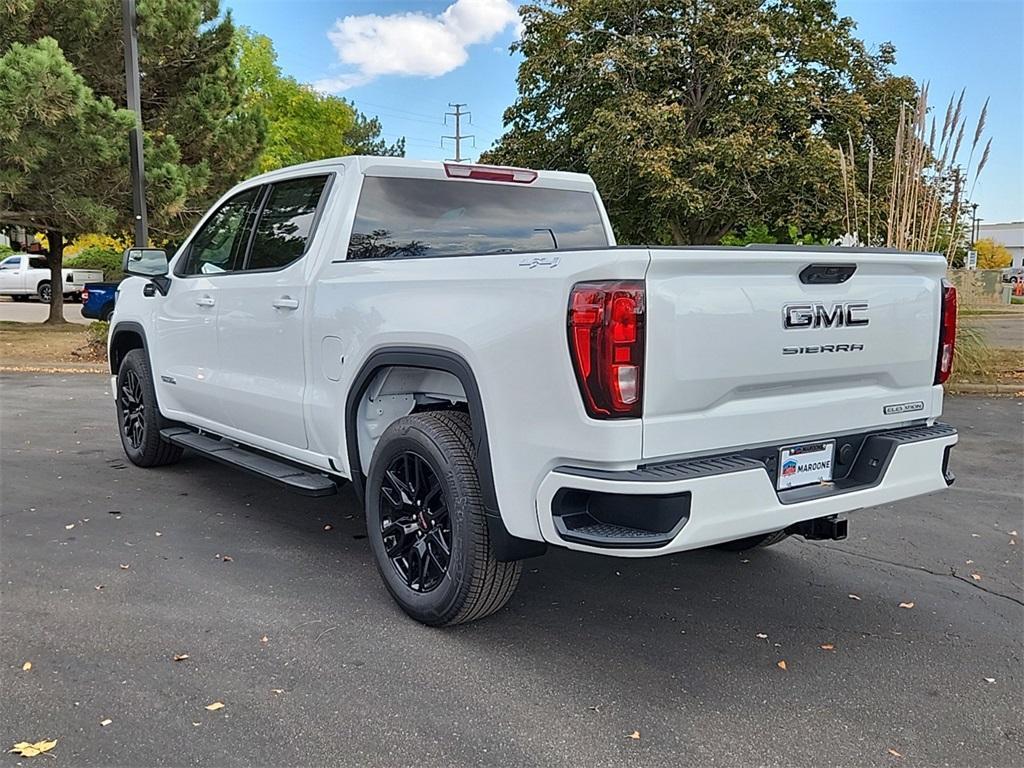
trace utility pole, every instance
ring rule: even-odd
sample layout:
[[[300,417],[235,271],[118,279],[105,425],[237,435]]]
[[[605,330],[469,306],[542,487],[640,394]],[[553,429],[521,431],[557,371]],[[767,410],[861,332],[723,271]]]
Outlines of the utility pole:
[[[452,139],[455,143],[455,158],[450,158],[455,162],[461,162],[466,159],[461,155],[461,142],[466,139],[474,139],[473,143],[475,148],[475,136],[471,134],[467,135],[462,134],[461,129],[461,119],[465,117],[469,118],[471,124],[471,112],[465,112],[461,109],[468,105],[464,103],[449,103],[449,107],[453,108],[455,112],[446,112],[444,124],[447,125],[447,117],[450,116],[454,117],[455,123],[455,135],[447,136],[442,136],[442,147],[444,139]]]
[[[122,0],[123,31],[127,101],[127,106],[135,115],[135,124],[129,136],[129,140],[135,240],[135,246],[145,248],[148,244],[148,228],[145,190],[142,122],[140,93],[140,78],[135,0]]]

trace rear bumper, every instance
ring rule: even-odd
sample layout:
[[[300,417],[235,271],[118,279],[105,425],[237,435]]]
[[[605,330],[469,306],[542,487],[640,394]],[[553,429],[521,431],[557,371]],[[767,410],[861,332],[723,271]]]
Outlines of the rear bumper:
[[[548,543],[579,550],[628,557],[648,557],[692,549],[781,530],[803,521],[832,516],[944,489],[954,481],[947,467],[950,449],[957,441],[956,429],[942,423],[929,426],[883,431],[866,435],[846,476],[831,484],[776,492],[773,475],[757,451],[741,451],[721,456],[660,464],[624,471],[559,467],[549,473],[540,485],[537,500],[541,532]]]

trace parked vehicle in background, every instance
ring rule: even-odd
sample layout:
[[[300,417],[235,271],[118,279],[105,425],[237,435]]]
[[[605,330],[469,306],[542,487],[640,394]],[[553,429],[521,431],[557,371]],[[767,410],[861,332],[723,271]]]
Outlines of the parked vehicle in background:
[[[946,488],[953,480],[947,463],[958,432],[938,420],[954,354],[956,296],[941,255],[807,246],[703,247],[618,247],[593,180],[580,174],[376,157],[348,157],[281,169],[240,184],[215,205],[171,261],[155,249],[128,249],[122,281],[109,338],[109,361],[122,445],[131,462],[144,467],[172,464],[185,447],[310,495],[326,495],[349,480],[364,504],[369,545],[387,589],[409,615],[429,625],[450,625],[482,618],[506,605],[520,579],[521,561],[550,545],[620,557],[648,557],[712,546],[740,549],[771,545],[793,534],[815,539],[846,538],[844,513]]]
[[[81,296],[82,304],[81,315],[87,318],[105,321],[109,321],[113,315],[117,291],[119,283],[107,282],[100,283],[93,282],[84,284]]]
[[[34,295],[45,303],[50,303],[52,292],[50,267],[45,257],[21,253],[8,256],[0,264],[0,295],[12,296],[16,300],[25,300]],[[103,272],[98,270],[69,269],[62,269],[61,291],[66,298],[78,299],[87,281],[103,281]]]
[[[1024,281],[1024,266],[1020,267],[1010,267],[1002,270],[1001,282],[1014,284],[1021,281]]]

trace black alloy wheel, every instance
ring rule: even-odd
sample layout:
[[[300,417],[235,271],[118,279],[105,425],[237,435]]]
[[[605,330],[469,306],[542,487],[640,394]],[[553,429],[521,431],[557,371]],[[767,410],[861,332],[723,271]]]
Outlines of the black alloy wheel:
[[[119,396],[123,435],[133,449],[138,450],[144,445],[146,425],[145,418],[145,399],[141,382],[137,373],[133,370],[127,370],[124,376],[120,388]]]
[[[147,356],[143,349],[133,349],[126,354],[119,365],[116,381],[116,404],[119,432],[124,450],[129,460],[137,466],[146,467],[160,466],[176,462],[182,455],[182,448],[163,439],[160,434],[161,429],[175,425],[161,416]]]
[[[439,480],[425,459],[412,450],[396,456],[385,471],[380,496],[380,527],[386,553],[399,576],[412,591],[419,593],[431,592],[441,584],[448,570],[452,548],[452,533],[448,503]]]
[[[380,437],[372,455],[366,481],[365,506],[369,545],[387,590],[409,616],[429,626],[448,626],[479,620],[501,609],[510,600],[521,575],[521,563],[498,561],[492,545],[475,455],[472,425],[467,413],[455,410],[412,413],[393,422]]]

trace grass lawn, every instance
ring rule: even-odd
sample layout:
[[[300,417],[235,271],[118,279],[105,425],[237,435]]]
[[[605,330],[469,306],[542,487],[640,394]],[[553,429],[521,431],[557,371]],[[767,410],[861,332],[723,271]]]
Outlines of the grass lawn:
[[[55,326],[13,322],[0,322],[0,370],[13,371],[103,371],[106,358],[105,343],[106,324],[94,323],[89,326],[70,324]]]

